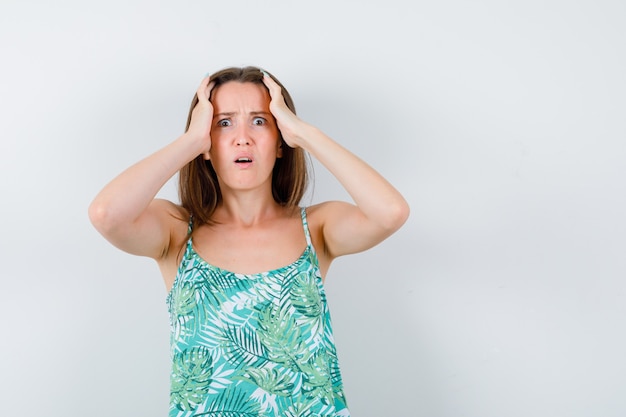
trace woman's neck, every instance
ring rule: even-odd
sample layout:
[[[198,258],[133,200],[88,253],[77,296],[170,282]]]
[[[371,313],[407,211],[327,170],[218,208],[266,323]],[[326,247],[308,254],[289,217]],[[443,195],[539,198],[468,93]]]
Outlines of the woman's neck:
[[[240,224],[242,226],[253,226],[260,223],[283,216],[285,212],[285,208],[277,203],[273,198],[271,194],[247,193],[230,193],[227,195],[223,196],[221,204],[217,207],[213,217],[218,223]]]

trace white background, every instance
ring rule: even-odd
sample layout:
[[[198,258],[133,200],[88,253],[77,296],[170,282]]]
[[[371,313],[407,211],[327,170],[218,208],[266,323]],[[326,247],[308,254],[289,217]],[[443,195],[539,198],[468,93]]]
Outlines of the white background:
[[[96,233],[87,220],[87,206],[99,189],[122,169],[177,137],[184,128],[188,106],[199,81],[207,73],[232,65],[260,65],[276,75],[292,93],[300,116],[313,123],[370,163],[400,189],[412,206],[411,218],[400,232],[369,252],[338,260],[330,270],[327,286],[349,403],[354,416],[499,417],[626,416],[626,143],[626,3],[620,0],[430,1],[238,1],[2,1],[0,8],[0,193],[2,201],[0,224],[0,414],[4,416],[165,416],[168,402],[168,324],[163,283],[154,262],[117,251]],[[305,203],[348,196],[318,165],[314,192]],[[162,195],[176,198],[171,182]]]

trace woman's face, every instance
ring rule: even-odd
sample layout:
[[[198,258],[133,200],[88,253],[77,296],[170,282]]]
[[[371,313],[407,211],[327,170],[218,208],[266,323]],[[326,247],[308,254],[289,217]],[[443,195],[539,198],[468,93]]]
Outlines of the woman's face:
[[[222,191],[229,188],[236,189],[249,189],[268,185],[271,191],[271,177],[276,158],[281,157],[279,133],[275,120],[269,109],[270,96],[265,87],[258,84],[231,81],[221,85],[213,91],[211,100],[214,110],[211,131],[211,145],[209,157],[217,174]]]

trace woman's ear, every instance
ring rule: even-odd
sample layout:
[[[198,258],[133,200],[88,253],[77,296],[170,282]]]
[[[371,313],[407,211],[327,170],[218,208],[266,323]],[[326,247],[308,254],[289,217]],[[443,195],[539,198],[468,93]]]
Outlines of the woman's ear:
[[[278,145],[277,152],[277,158],[282,158],[283,154],[283,145],[282,140],[280,140]]]

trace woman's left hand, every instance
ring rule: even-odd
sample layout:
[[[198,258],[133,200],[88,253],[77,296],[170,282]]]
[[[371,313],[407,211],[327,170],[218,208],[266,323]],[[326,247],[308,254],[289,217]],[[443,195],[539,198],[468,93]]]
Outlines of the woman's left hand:
[[[263,71],[263,81],[268,89],[271,98],[269,107],[272,114],[275,118],[278,127],[286,144],[293,148],[299,147],[300,140],[303,136],[303,132],[307,125],[290,110],[286,104],[283,96],[281,86],[276,83],[269,74]]]

